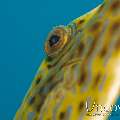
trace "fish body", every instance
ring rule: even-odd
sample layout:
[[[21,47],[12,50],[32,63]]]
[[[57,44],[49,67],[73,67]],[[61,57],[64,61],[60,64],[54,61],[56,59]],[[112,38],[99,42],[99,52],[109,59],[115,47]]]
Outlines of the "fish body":
[[[93,10],[86,14],[74,20],[66,26],[59,26],[54,28],[50,33],[47,38],[45,45],[46,57],[40,67],[35,77],[29,90],[24,99],[22,104],[15,115],[14,120],[106,120],[110,114],[113,106],[119,96],[120,86],[120,0],[105,0],[103,3]]]

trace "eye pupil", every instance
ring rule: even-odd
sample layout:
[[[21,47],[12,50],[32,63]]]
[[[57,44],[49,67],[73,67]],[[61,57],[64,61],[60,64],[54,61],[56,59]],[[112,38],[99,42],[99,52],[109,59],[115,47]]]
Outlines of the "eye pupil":
[[[49,40],[49,44],[52,48],[52,46],[59,42],[60,38],[60,36],[56,35],[52,35],[50,39]]]

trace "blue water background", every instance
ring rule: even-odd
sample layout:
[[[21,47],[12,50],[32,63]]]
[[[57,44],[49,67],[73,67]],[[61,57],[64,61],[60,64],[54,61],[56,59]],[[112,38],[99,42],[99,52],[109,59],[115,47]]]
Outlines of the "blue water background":
[[[102,2],[102,0],[33,0],[0,0],[0,120],[12,120],[15,113],[17,109],[20,105],[24,96],[27,91],[36,72],[39,66],[45,55],[44,50],[44,42],[46,37],[48,33],[52,28],[54,26],[62,24],[65,25],[74,19],[87,12]]]

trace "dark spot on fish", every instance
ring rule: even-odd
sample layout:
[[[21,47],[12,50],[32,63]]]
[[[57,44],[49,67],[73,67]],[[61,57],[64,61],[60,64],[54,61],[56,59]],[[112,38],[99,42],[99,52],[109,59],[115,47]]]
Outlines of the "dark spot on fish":
[[[48,56],[47,55],[46,61],[48,62],[50,62],[54,59],[52,57]]]
[[[84,71],[81,76],[81,82],[82,84],[85,80],[85,78],[86,76]]]
[[[33,120],[38,120],[38,116],[35,116]]]
[[[40,112],[41,106],[42,108],[43,103],[41,102],[38,106],[37,104],[36,111],[39,112]]]
[[[118,39],[115,47],[117,50],[120,49],[120,36]]]
[[[52,64],[51,62],[53,61],[53,58],[49,56],[48,55],[46,59],[47,63],[47,68],[49,69],[55,66],[56,64],[57,63]]]
[[[45,86],[41,86],[38,93],[39,93],[39,95],[43,94],[44,92]]]
[[[119,7],[120,9],[120,1],[118,0],[117,0],[114,2],[113,3],[110,8],[112,11],[113,9],[113,11],[118,9]]]
[[[97,86],[101,78],[101,74],[99,72],[95,78],[94,84],[93,87]]]
[[[55,74],[53,74],[48,78],[49,80],[48,79],[47,84],[53,81],[55,78],[56,77]]]
[[[35,101],[35,96],[31,96],[33,97],[30,97],[29,104],[32,105]]]
[[[84,102],[82,100],[79,104],[79,110],[81,111],[84,107]]]
[[[47,84],[39,90],[39,94],[41,95],[42,94],[46,95],[56,87],[56,85],[61,81],[59,80],[57,81],[52,81],[48,84]]]
[[[80,56],[83,51],[85,47],[84,43],[81,42],[78,49],[78,53]]]
[[[107,52],[107,48],[104,47],[101,51],[100,53],[100,57],[104,57],[105,56]]]
[[[72,33],[74,33],[73,36],[76,36],[78,32],[79,33],[80,31],[80,34],[83,30],[83,24],[85,21],[85,19],[81,19],[77,21],[74,25],[75,26],[72,30]]]
[[[96,45],[98,41],[98,39],[96,37],[93,41],[93,42],[87,54],[87,58],[91,55],[96,47]]]
[[[47,120],[52,120],[49,118],[47,118]]]
[[[78,25],[80,25],[85,22],[85,19],[82,19],[78,21]]]
[[[98,21],[96,22],[90,27],[90,31],[93,32],[94,32],[98,31],[101,25],[101,23],[102,22]]]
[[[120,21],[119,20],[115,22],[114,22],[111,28],[111,34],[113,34],[118,31],[119,28],[120,30]]]
[[[37,77],[36,81],[36,85],[40,83],[41,77],[39,77],[41,76]]]
[[[98,14],[99,13],[103,10],[105,3],[103,3],[98,10]]]
[[[50,84],[49,89],[50,92],[55,86],[56,88],[56,85],[60,82],[62,81],[59,80],[57,81],[56,81]]]
[[[61,112],[59,116],[59,119],[62,120],[65,118],[65,112]]]
[[[36,106],[36,110],[38,113],[41,109],[41,108],[45,101],[46,95],[43,95],[41,94],[39,102]]]
[[[87,75],[85,70],[83,69],[85,68],[81,68],[82,71],[81,72],[80,80],[78,80],[78,84],[80,85],[84,83],[86,79]]]
[[[48,64],[47,67],[49,69],[51,69],[53,66],[54,65]]]

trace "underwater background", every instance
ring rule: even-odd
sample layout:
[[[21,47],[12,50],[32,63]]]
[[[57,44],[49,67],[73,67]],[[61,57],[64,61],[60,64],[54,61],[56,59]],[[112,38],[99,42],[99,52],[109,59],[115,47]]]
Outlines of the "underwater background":
[[[102,2],[104,0],[33,0],[0,0],[0,120],[12,120],[26,93],[34,77],[41,62],[44,58],[45,54],[44,49],[44,45],[45,37],[46,39],[48,33],[54,26],[64,24],[62,25],[66,25],[74,19],[84,14],[94,8]],[[109,120],[115,120],[120,119],[120,115],[119,117],[115,117],[111,116]],[[120,101],[118,101],[118,104],[120,104]]]

